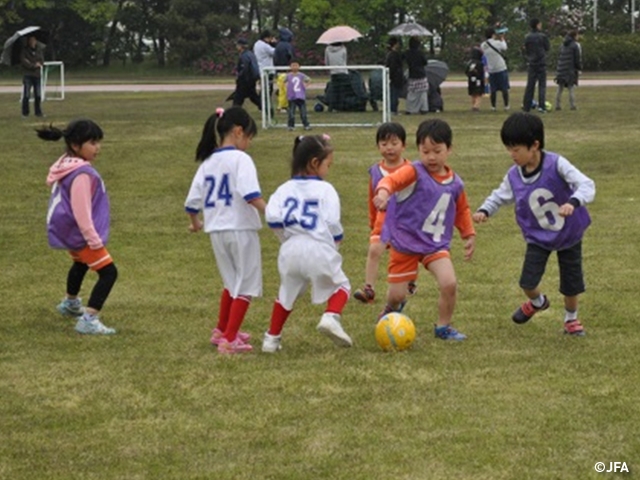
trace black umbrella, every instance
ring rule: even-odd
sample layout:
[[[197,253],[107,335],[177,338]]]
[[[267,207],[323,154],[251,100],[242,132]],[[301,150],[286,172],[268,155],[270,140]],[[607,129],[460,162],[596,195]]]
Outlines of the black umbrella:
[[[449,71],[448,65],[444,61],[430,59],[425,69],[426,74],[430,82],[438,86],[445,80]]]
[[[30,26],[16,32],[5,42],[0,60],[0,64],[11,65],[16,65],[20,63],[20,54],[25,42],[25,39],[30,36],[35,36],[40,45],[45,45],[48,41],[48,32],[44,31],[38,26]]]

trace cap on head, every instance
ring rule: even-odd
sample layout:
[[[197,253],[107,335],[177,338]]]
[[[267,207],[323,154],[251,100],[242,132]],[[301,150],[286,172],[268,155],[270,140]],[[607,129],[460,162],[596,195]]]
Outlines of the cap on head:
[[[243,38],[239,38],[236,43],[238,44],[236,45],[248,46],[248,42],[247,39]]]

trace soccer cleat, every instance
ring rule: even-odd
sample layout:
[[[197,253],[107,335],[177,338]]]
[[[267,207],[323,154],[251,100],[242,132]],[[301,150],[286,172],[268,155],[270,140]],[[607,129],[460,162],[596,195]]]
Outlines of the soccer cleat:
[[[417,289],[417,285],[414,281],[410,281],[408,284],[407,293],[408,296],[412,296],[416,293]]]
[[[100,335],[112,335],[116,333],[115,329],[108,327],[101,323],[100,318],[95,317],[91,320],[87,320],[83,317],[78,319],[75,328],[76,332],[81,334]]]
[[[401,313],[406,304],[406,300],[402,302],[401,303],[398,308],[394,309],[387,303],[384,308],[380,313],[378,316],[378,321],[386,315],[393,312],[400,313]]]
[[[233,354],[251,352],[253,349],[251,345],[247,343],[242,342],[238,337],[234,341],[230,342],[224,339],[218,344],[218,354]]]
[[[564,333],[574,336],[585,336],[586,334],[582,325],[580,321],[578,319],[564,322]]]
[[[434,328],[434,333],[436,338],[443,340],[462,341],[466,339],[466,336],[449,325],[439,326],[435,325]]]
[[[264,335],[262,347],[262,352],[269,353],[274,353],[281,350],[281,341],[282,335],[272,335],[267,332]]]
[[[543,295],[544,299],[544,304],[540,307],[535,307],[531,301],[529,300],[521,305],[512,315],[512,320],[516,323],[521,324],[525,323],[531,319],[537,312],[545,310],[549,308],[550,303],[546,295]]]
[[[336,346],[343,347],[351,347],[353,343],[349,335],[344,330],[340,322],[340,315],[333,313],[324,313],[322,316],[320,321],[317,326],[317,330],[332,340]]]
[[[216,327],[212,332],[212,337],[211,335],[210,343],[214,345],[219,345],[222,340],[224,335],[222,331]],[[241,339],[242,343],[247,343],[250,339],[250,334],[248,333],[239,331],[237,334],[237,338]]]
[[[373,303],[375,299],[375,292],[372,286],[366,283],[362,288],[357,289],[354,293],[354,297],[358,300],[363,303]]]
[[[84,314],[85,310],[81,303],[81,299],[72,300],[65,298],[61,303],[57,305],[57,309],[60,314],[64,316],[78,317]]]

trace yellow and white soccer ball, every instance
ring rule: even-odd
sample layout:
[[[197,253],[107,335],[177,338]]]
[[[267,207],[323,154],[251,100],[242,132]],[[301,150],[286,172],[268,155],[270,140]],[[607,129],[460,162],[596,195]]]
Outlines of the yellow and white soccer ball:
[[[403,314],[395,312],[391,312],[380,319],[377,324],[375,330],[375,337],[378,344],[384,351],[400,351],[408,349],[412,344],[416,335],[415,326],[412,320],[407,316]]]

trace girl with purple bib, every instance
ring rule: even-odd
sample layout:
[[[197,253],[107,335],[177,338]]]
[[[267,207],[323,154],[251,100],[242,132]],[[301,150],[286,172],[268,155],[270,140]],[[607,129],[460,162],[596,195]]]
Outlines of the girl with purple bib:
[[[78,333],[105,335],[116,334],[115,329],[107,327],[100,321],[99,314],[117,278],[117,269],[106,247],[110,226],[110,210],[109,199],[102,179],[92,165],[99,152],[103,133],[96,123],[88,119],[75,119],[63,130],[50,126],[36,131],[40,139],[54,141],[64,138],[67,150],[50,168],[46,184],[52,188],[47,216],[48,241],[51,248],[67,250],[74,261],[67,275],[67,297],[56,307],[62,315],[78,318],[75,329]],[[92,291],[86,309],[82,305],[79,294],[85,275],[89,269],[98,272],[98,280]]]
[[[556,153],[544,151],[544,127],[541,119],[535,115],[520,112],[512,115],[503,123],[500,136],[515,164],[510,168],[499,187],[493,191],[473,216],[475,223],[484,222],[504,205],[515,203],[515,217],[527,244],[520,285],[528,299],[512,314],[512,320],[519,324],[526,323],[538,312],[549,308],[549,301],[546,295],[542,294],[539,286],[551,251],[557,251],[560,276],[560,291],[563,295],[565,308],[564,333],[576,336],[586,335],[577,314],[579,294],[585,291],[582,267],[582,237],[591,222],[586,205],[595,199],[595,182],[581,172],[565,158]]]

